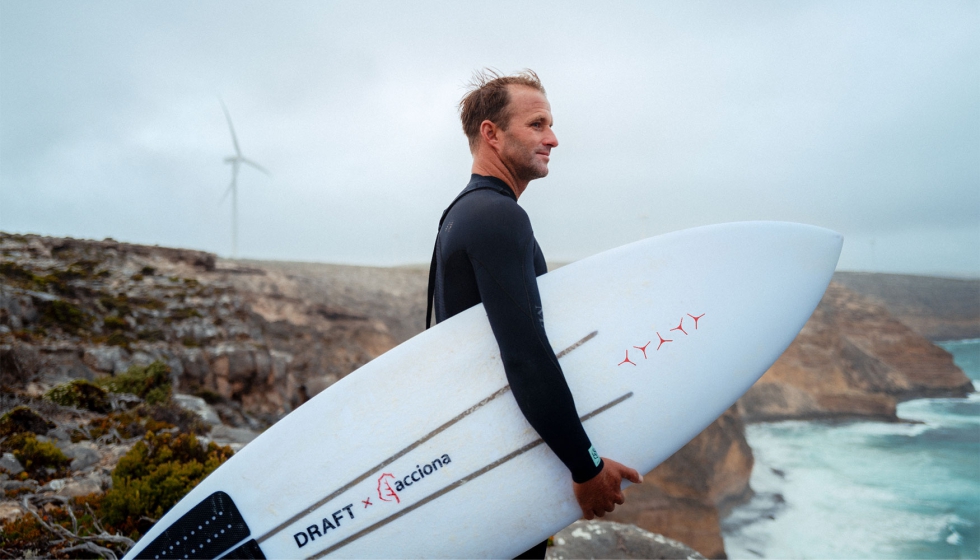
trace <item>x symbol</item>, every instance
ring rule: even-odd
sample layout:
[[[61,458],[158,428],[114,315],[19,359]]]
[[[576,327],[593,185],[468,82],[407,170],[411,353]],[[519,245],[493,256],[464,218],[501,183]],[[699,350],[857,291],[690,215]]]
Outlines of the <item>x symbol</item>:
[[[373,505],[370,500],[370,498],[369,496],[366,500],[362,500],[362,502],[364,505],[365,503],[364,508],[366,508],[371,505]]]

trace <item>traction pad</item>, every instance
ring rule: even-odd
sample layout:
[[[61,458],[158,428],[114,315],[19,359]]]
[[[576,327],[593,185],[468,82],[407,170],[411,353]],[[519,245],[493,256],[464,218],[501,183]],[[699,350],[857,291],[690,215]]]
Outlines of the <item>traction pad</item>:
[[[183,559],[216,558],[250,535],[250,530],[230,496],[224,492],[219,491],[212,494],[192,508],[137,554],[135,558],[160,560]],[[225,558],[265,558],[254,539],[228,554]]]

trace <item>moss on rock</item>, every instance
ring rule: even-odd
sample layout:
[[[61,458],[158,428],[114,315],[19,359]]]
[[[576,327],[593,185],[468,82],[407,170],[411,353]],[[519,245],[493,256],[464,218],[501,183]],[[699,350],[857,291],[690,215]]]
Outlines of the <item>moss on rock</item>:
[[[112,407],[106,390],[94,384],[83,379],[77,379],[70,382],[57,385],[43,396],[47,399],[61,405],[84,409],[100,413],[108,413]]]
[[[138,396],[150,404],[157,404],[169,401],[172,393],[172,389],[170,377],[170,366],[158,360],[146,366],[131,366],[126,373],[97,380],[97,384],[109,391],[117,393],[130,393]]]
[[[41,324],[48,327],[57,327],[69,333],[74,334],[90,325],[92,319],[87,313],[77,306],[69,302],[62,300],[42,301],[37,301],[37,306],[40,312]]]
[[[56,425],[46,420],[36,412],[27,406],[20,405],[12,409],[0,417],[0,437],[6,437],[21,433],[32,433],[42,435],[46,433]]]

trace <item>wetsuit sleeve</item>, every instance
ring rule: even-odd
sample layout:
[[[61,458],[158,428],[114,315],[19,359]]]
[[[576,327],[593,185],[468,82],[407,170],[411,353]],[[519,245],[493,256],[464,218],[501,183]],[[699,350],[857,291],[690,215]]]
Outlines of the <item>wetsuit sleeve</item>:
[[[484,212],[474,225],[482,230],[481,237],[492,240],[468,251],[479,291],[493,332],[498,343],[504,368],[514,396],[522,412],[535,430],[570,470],[574,481],[580,483],[589,480],[602,470],[603,464],[594,451],[578,415],[571,392],[545,332],[542,308],[534,266],[535,243],[528,216],[515,204],[502,203],[496,212]]]

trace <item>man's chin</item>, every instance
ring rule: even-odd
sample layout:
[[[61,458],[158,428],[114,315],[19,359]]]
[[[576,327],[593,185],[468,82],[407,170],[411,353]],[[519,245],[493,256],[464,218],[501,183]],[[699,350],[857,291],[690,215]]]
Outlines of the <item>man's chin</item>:
[[[549,172],[548,166],[546,165],[530,165],[522,169],[519,173],[521,179],[529,182],[547,176]]]

